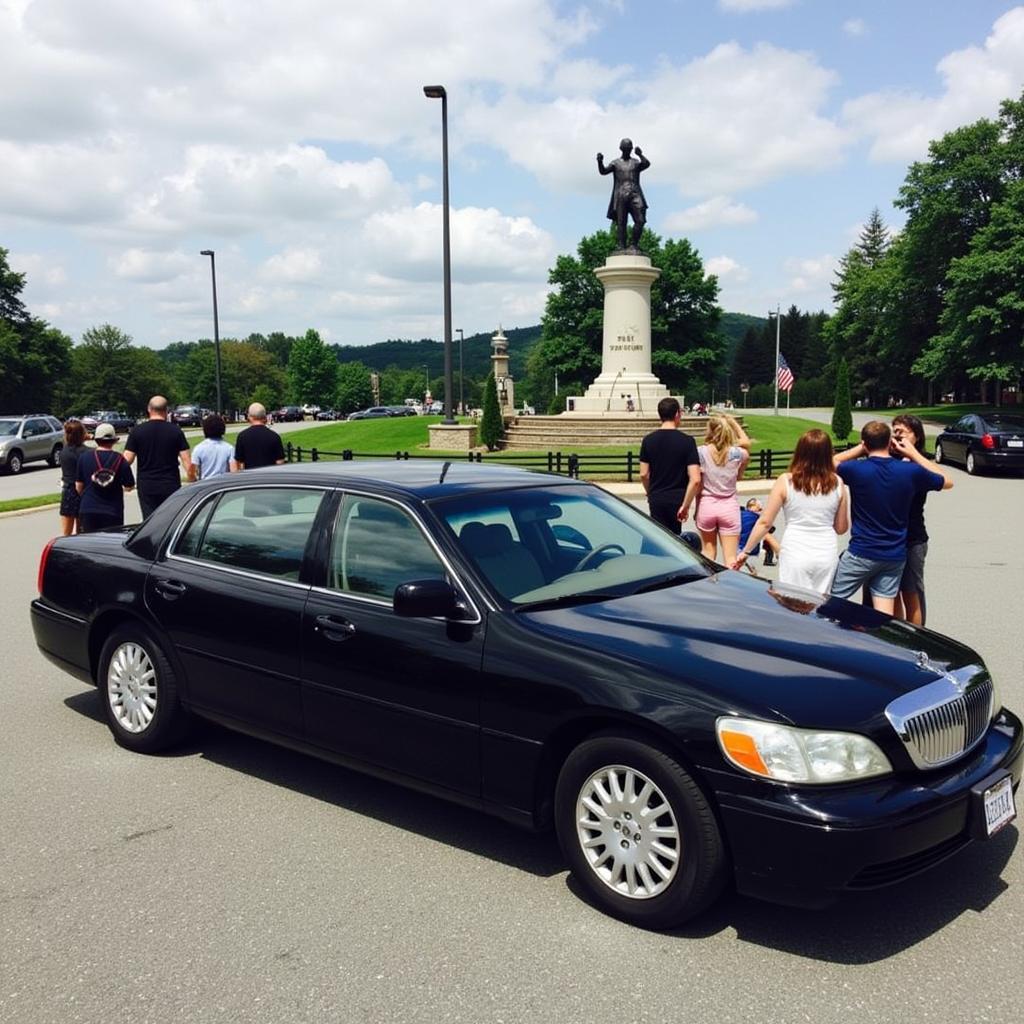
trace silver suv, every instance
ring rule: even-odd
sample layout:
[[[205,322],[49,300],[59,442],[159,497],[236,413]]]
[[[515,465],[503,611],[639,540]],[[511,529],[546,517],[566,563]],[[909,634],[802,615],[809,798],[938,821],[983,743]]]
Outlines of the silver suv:
[[[55,417],[45,414],[0,415],[0,468],[12,474],[18,474],[26,462],[44,460],[54,467],[58,466],[60,453],[63,447],[63,425]]]

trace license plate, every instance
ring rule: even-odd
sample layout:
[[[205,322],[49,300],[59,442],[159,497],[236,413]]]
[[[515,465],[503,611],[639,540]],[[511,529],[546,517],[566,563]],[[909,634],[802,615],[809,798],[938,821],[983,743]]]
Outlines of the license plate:
[[[1014,819],[1016,815],[1012,787],[1012,776],[1006,776],[997,783],[985,790],[983,796],[983,802],[987,834],[989,838]]]
[[[1009,440],[1006,442],[1008,447],[1019,448],[1024,448],[1024,440]]]

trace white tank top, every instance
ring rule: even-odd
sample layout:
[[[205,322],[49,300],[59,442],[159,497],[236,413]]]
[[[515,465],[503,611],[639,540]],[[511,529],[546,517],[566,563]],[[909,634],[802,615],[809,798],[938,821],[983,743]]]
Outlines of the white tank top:
[[[842,483],[837,480],[837,485],[830,493],[809,495],[794,488],[791,477],[786,476],[787,495],[783,506],[786,524],[786,539],[792,541],[800,540],[804,544],[835,549],[836,537],[833,524],[843,495]]]

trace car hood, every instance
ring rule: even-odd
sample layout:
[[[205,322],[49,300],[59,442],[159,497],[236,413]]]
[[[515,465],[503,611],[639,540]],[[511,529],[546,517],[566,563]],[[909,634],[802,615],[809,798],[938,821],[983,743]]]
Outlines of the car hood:
[[[780,718],[807,726],[840,728],[874,719],[894,697],[927,684],[953,668],[982,663],[975,651],[953,640],[857,604],[726,571],[712,577],[638,595],[560,609],[518,613],[525,626],[565,640],[578,649],[608,656],[623,664],[623,680],[649,691],[711,693],[736,712]]]

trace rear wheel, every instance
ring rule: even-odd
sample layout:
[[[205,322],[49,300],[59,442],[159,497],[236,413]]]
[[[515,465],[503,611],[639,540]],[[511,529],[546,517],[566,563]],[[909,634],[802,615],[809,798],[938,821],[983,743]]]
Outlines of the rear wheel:
[[[937,442],[935,450],[935,460],[936,464],[943,464],[945,457],[942,444]]]
[[[99,682],[107,722],[118,744],[138,752],[154,753],[174,744],[183,736],[187,717],[180,704],[178,686],[173,670],[161,648],[142,625],[125,624],[114,630],[105,643],[100,657]]]
[[[584,742],[570,754],[558,778],[555,802],[555,821],[560,845],[575,877],[599,907],[610,914],[642,927],[665,928],[680,924],[708,907],[722,891],[726,874],[726,853],[714,813],[698,784],[669,754],[642,740],[621,736],[600,736]]]
[[[56,443],[53,448],[48,459],[49,465],[54,468],[58,467],[63,446],[61,443]]]
[[[12,476],[20,473],[23,467],[23,458],[22,453],[18,450],[14,450],[8,454],[7,466],[8,471]]]
[[[980,468],[976,462],[975,456],[973,452],[968,451],[965,464],[967,473],[970,475],[975,475],[979,473]]]

